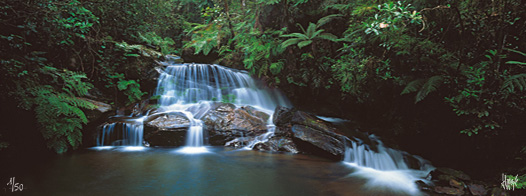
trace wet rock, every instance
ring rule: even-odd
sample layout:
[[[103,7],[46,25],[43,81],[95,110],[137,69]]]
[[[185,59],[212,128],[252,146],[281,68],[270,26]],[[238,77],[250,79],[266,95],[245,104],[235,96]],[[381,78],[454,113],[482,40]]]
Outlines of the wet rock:
[[[468,185],[468,187],[472,195],[477,196],[482,196],[487,194],[487,191],[483,185],[475,184],[472,184]]]
[[[431,179],[441,182],[446,182],[443,184],[447,184],[450,180],[455,179],[457,178],[454,177],[449,175],[441,174],[436,175],[435,173],[432,173],[433,178]]]
[[[181,146],[185,144],[187,131],[190,124],[189,119],[183,114],[179,112],[172,112],[168,113],[157,113],[149,116],[144,122],[144,141],[150,144],[150,146]]]
[[[171,64],[177,64],[184,63],[184,61],[181,57],[176,55],[169,54],[164,56],[164,62],[166,62],[170,65]]]
[[[255,108],[251,106],[244,106],[240,108],[245,111],[246,111],[249,115],[258,117],[264,121],[265,122],[267,122],[269,119],[270,115],[264,112],[260,111]]]
[[[239,148],[245,147],[247,145],[252,142],[255,138],[256,137],[239,137],[227,142],[224,146],[228,147]]]
[[[95,107],[94,109],[85,111],[86,116],[90,122],[94,121],[98,119],[104,115],[102,114],[109,112],[113,109],[111,105],[98,101],[92,99],[84,98],[78,98],[91,103],[96,106]]]
[[[345,151],[345,144],[348,139],[337,131],[337,129],[330,124],[308,113],[282,107],[277,107],[274,114],[273,121],[276,126],[276,136],[290,137],[300,151],[318,155],[337,160],[341,160],[343,158]]]
[[[190,112],[193,114],[194,118],[198,119],[202,119],[204,115],[205,115],[208,113],[212,106],[213,106],[218,103],[211,103],[213,104],[207,103],[200,103],[202,104],[195,105],[188,108],[185,110]]]
[[[299,140],[316,147],[328,153],[333,156],[340,157],[339,159],[343,158],[345,151],[345,147],[343,137],[332,133],[325,130],[314,129],[314,128],[302,125],[293,125],[291,129],[293,134],[293,139]],[[310,145],[306,145],[303,143],[299,143],[298,145],[300,149],[307,151],[316,151],[316,149],[312,149]]]
[[[181,146],[185,145],[186,142],[187,128],[179,128],[167,130],[150,130],[146,128],[145,127],[144,141],[148,143],[149,143],[150,146]]]
[[[419,188],[421,190],[426,191],[428,192],[433,191],[433,187],[427,184],[421,180],[416,181],[415,183]]]
[[[289,138],[283,137],[273,137],[268,140],[268,141],[255,144],[253,149],[256,150],[262,151],[277,152],[279,152],[300,153],[296,146],[294,142]]]
[[[456,188],[463,190],[464,188],[464,183],[462,181],[458,181],[454,179],[450,179],[449,181],[449,185]]]
[[[456,188],[448,187],[436,186],[434,190],[438,193],[450,195],[463,195],[465,192],[463,190]]]
[[[158,129],[166,130],[176,128],[188,128],[190,125],[190,120],[183,113],[177,112],[172,112],[168,113],[159,113],[148,116],[148,117],[145,121],[146,126],[154,127]]]
[[[465,180],[467,181],[471,180],[470,176],[469,176],[466,174],[464,172],[449,168],[437,168],[436,171],[437,173],[442,174],[446,174],[454,177],[461,180]]]
[[[230,141],[237,137],[255,136],[266,132],[267,128],[267,120],[269,115],[250,107],[242,107],[237,109],[235,105],[228,103],[220,103],[219,102],[210,104],[209,108],[201,119],[204,125],[204,129],[208,131],[210,139],[210,144],[215,145],[223,145],[228,141]]]
[[[498,187],[494,187],[491,191],[491,194],[489,195],[494,196],[508,196],[509,194],[505,191],[502,189]]]
[[[151,110],[155,108],[155,106],[150,104],[150,100],[149,99],[145,99],[134,103],[132,103],[124,107],[117,109],[116,114],[122,116],[129,116],[133,117],[144,116],[148,114],[150,110]]]
[[[285,126],[285,125],[290,123],[292,118],[293,113],[294,115],[294,110],[292,109],[281,106],[277,106],[279,107],[276,107],[273,118],[273,122],[276,126],[280,127]]]

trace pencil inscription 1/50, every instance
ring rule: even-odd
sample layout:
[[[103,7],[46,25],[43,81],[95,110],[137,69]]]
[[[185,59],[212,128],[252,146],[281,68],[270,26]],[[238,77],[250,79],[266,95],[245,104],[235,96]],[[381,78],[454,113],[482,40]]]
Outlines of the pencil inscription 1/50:
[[[10,190],[12,191],[10,192],[22,191],[23,189],[23,184],[19,183],[16,183],[15,181],[15,177],[12,177],[7,184],[8,185]]]

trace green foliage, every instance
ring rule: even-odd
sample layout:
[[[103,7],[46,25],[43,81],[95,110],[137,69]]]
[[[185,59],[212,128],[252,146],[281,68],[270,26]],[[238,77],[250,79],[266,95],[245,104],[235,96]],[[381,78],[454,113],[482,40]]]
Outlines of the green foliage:
[[[526,189],[526,174],[524,175],[518,176],[517,174],[516,176],[510,175],[506,175],[506,179],[508,179],[511,181],[515,182],[517,183],[511,184],[507,184],[506,188],[509,190],[522,189]]]
[[[130,103],[141,100],[142,96],[148,93],[144,92],[143,93],[140,89],[140,84],[138,83],[134,80],[122,80],[122,79],[118,81],[118,85],[117,85],[119,90],[124,92],[128,97],[128,103]]]
[[[82,138],[82,125],[87,123],[87,119],[81,108],[89,109],[93,109],[96,107],[89,102],[67,94],[55,92],[50,86],[43,86],[30,90],[31,95],[35,97],[31,99],[35,106],[34,110],[36,114],[37,120],[41,127],[42,133],[47,142],[49,148],[60,154],[66,152],[69,147],[75,149],[81,144]]]
[[[524,91],[526,88],[526,74],[518,74],[509,77],[505,79],[502,85],[501,90],[502,90],[508,93],[514,93],[517,91]]]
[[[222,98],[221,102],[226,103],[235,103],[237,98],[234,94],[227,94],[227,95],[220,97]]]
[[[95,109],[96,106],[90,102],[78,97],[87,94],[88,90],[92,88],[92,85],[81,80],[86,78],[85,74],[72,72],[67,70],[60,71],[52,67],[45,66],[38,71],[49,76],[53,79],[47,82],[49,85],[42,84],[31,87],[19,83],[17,94],[21,102],[21,106],[25,109],[33,109],[42,134],[49,148],[60,154],[65,152],[70,148],[76,149],[80,146],[82,139],[82,128],[88,121],[82,109]],[[52,86],[63,86],[59,89]]]
[[[172,47],[175,43],[175,41],[169,37],[165,37],[163,38],[155,33],[156,32],[150,32],[143,34],[139,33],[139,37],[140,37],[142,41],[146,42],[148,44],[156,46],[157,49],[160,50],[163,55],[172,54],[178,52]]]
[[[374,33],[374,34],[378,35],[384,30],[382,29],[396,30],[409,24],[420,24],[422,21],[422,17],[419,12],[414,11],[412,12],[408,10],[412,8],[411,4],[404,4],[400,1],[395,2],[390,2],[379,5],[377,7],[378,12],[374,14],[374,19],[370,23],[366,23],[365,33],[368,34]],[[364,13],[360,11],[357,11],[354,13],[359,14]]]
[[[428,79],[424,80],[422,79],[418,79],[411,82],[405,87],[401,94],[405,94],[413,92],[417,92],[416,98],[415,99],[415,103],[422,101],[428,94],[432,92],[437,91],[439,86],[443,84],[443,80],[444,80],[443,76],[433,76]]]
[[[283,32],[279,31],[262,33],[255,31],[247,33],[238,33],[233,40],[236,43],[234,47],[235,51],[242,53],[244,58],[243,61],[244,67],[257,76],[269,75],[269,72],[274,75],[280,73],[283,68],[284,68],[285,64],[283,60],[274,60],[271,58],[279,55],[284,50],[279,46],[280,40],[276,37]],[[222,47],[220,55],[229,51],[231,55],[235,54],[226,47]],[[229,58],[229,56],[225,54],[225,58]]]
[[[187,48],[191,47],[195,49],[195,54],[203,53],[203,54],[207,55],[211,52],[213,48],[218,46],[221,42],[221,38],[222,34],[227,33],[220,30],[221,26],[213,24],[208,25],[197,25],[187,33],[192,33],[192,41],[187,43],[183,46]]]
[[[59,45],[66,45],[71,46],[75,44],[75,38],[86,39],[86,36],[92,28],[94,24],[98,23],[98,18],[91,11],[87,9],[77,0],[71,0],[73,1],[62,2],[54,1],[42,2],[43,6],[49,14],[44,15],[43,20],[44,25],[53,25],[56,29],[50,29],[50,36],[55,39],[55,43]]]
[[[342,15],[329,15],[318,20],[317,24],[310,23],[306,30],[300,25],[298,25],[303,33],[294,33],[282,35],[280,36],[290,38],[281,44],[281,47],[286,48],[292,45],[297,45],[300,49],[311,44],[316,40],[321,40],[338,41],[336,36],[330,33],[323,33],[325,30],[319,28],[330,21],[334,18]]]

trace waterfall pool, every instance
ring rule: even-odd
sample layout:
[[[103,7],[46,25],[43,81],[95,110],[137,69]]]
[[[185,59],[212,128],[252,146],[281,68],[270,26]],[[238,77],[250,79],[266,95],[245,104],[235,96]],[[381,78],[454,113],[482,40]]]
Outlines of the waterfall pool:
[[[270,153],[248,150],[237,150],[221,147],[206,147],[208,153],[188,154],[181,152],[181,148],[125,147],[120,146],[114,147],[105,146],[83,150],[67,155],[57,156],[45,161],[34,161],[19,163],[12,161],[6,167],[11,168],[1,177],[16,177],[17,182],[24,185],[23,195],[189,195],[410,195],[420,195],[418,191],[404,189],[399,187],[414,186],[410,184],[405,184],[391,174],[373,173],[375,180],[384,179],[388,183],[376,183],[360,173],[372,174],[366,170],[341,162],[337,162],[313,156],[297,154]],[[388,181],[394,178],[393,183]]]

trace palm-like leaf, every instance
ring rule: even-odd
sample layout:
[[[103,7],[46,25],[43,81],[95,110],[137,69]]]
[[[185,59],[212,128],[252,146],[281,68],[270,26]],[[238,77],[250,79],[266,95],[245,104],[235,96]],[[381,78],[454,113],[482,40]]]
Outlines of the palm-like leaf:
[[[342,15],[334,14],[334,15],[330,15],[323,18],[319,20],[317,24],[310,23],[306,30],[302,25],[297,24],[303,33],[293,33],[280,36],[283,37],[287,37],[292,38],[283,42],[281,45],[283,49],[287,47],[293,45],[297,45],[300,49],[311,44],[316,40],[322,39],[337,42],[340,40],[334,35],[329,33],[322,33],[326,30],[320,29],[316,29],[327,23],[334,18]]]

